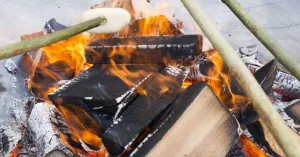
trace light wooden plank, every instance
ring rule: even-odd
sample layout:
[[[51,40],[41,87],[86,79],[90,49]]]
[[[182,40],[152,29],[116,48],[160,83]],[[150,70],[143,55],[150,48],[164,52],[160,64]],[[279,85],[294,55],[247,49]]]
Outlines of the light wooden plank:
[[[200,93],[194,100],[183,114],[173,126],[169,130],[150,152],[148,153],[147,157],[186,157],[203,156],[207,157],[209,156],[214,157],[214,156],[218,157],[225,156],[231,148],[237,139],[238,135],[237,131],[238,125],[235,119],[232,115],[220,102],[214,94],[209,87],[205,86],[200,92]]]

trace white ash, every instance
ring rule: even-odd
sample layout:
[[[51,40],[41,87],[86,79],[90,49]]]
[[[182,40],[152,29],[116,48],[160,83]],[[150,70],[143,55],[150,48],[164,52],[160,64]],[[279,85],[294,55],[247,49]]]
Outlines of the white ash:
[[[283,102],[280,100],[275,100],[273,103],[273,105],[278,112],[279,112],[281,116],[289,127],[299,134],[300,134],[300,132],[297,132],[296,127],[297,129],[297,126],[292,118],[287,115],[285,109],[289,107],[297,102],[299,102],[300,100],[298,100],[300,99],[289,102]]]
[[[5,119],[7,120],[0,121],[0,156],[10,156],[11,151],[14,149],[21,140],[22,138],[22,134],[20,128],[16,127],[18,126],[15,121],[14,119]]]
[[[70,153],[67,148],[64,144],[59,137],[59,135],[55,127],[52,123],[51,118],[53,118],[55,113],[57,109],[53,105],[45,103],[39,103],[34,106],[34,107],[29,118],[28,123],[28,127],[35,145],[38,151],[36,156],[44,156],[48,153],[55,149],[57,149],[62,150],[67,152],[67,154],[71,154]]]
[[[9,59],[8,58],[5,62],[5,67],[8,71],[9,72],[13,74],[16,74],[18,68],[16,64],[15,64],[13,60]]]
[[[278,72],[275,79],[275,84],[274,82],[273,88],[279,95],[289,97],[287,98],[294,99],[300,99],[300,82],[293,76],[289,74],[284,72],[278,71]]]
[[[15,99],[12,104],[9,105],[9,113],[16,121],[16,122],[19,126],[21,125],[25,126],[27,122],[29,115],[28,110],[29,112],[29,108],[30,101],[34,101],[34,99],[32,98],[25,98],[23,99]],[[29,106],[26,106],[27,105]]]

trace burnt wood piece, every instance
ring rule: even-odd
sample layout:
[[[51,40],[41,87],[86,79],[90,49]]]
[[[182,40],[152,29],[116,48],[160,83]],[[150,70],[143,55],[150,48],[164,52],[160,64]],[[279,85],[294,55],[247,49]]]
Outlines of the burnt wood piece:
[[[209,87],[203,83],[198,83],[192,85],[183,92],[174,103],[159,120],[157,126],[150,129],[152,130],[148,135],[132,154],[135,156],[143,156],[147,155],[148,157],[163,156],[225,156],[229,151],[238,139],[238,125],[235,119],[229,111],[223,105]]]
[[[165,63],[166,60],[174,60],[183,62],[187,62],[195,59],[200,53],[202,49],[202,36],[198,35],[177,35],[173,36],[145,36],[137,37],[117,38],[113,38],[97,39],[91,42],[85,49],[85,54],[87,62],[93,64],[101,64],[110,63],[111,59],[118,64],[128,63],[135,64],[158,64]]]
[[[277,61],[275,60],[273,60],[271,61],[259,69],[254,73],[254,76],[259,83],[266,94],[270,94],[271,93],[273,84],[275,80],[275,78],[277,74]],[[247,125],[258,120],[258,116],[256,112],[254,110],[252,106],[253,105],[249,105],[242,111],[241,116],[242,125],[246,126]]]
[[[125,111],[113,123],[106,131],[103,135],[103,143],[111,156],[118,156],[122,154],[132,143],[144,129],[164,111],[168,106],[172,104],[180,93],[182,84],[188,73],[188,71],[185,67],[179,69],[171,66],[169,66],[161,73],[156,75],[153,80],[149,83],[145,89],[147,95],[141,95],[135,99]],[[164,80],[164,84],[160,83]]]
[[[158,73],[162,69],[162,65],[126,65],[126,67],[129,71],[136,73],[140,73],[138,77],[128,77],[133,84],[132,86],[127,85],[126,83],[117,76],[113,75],[108,70],[114,67],[111,65],[95,65],[64,85],[60,87],[57,91],[49,95],[50,100],[56,105],[62,105],[73,110],[73,105],[79,106],[91,115],[103,129],[102,131],[106,131],[106,128],[110,126],[113,119],[117,117],[126,106],[129,102],[136,98],[138,94],[138,90],[147,84],[152,78],[154,73]],[[118,69],[125,65],[117,65]]]

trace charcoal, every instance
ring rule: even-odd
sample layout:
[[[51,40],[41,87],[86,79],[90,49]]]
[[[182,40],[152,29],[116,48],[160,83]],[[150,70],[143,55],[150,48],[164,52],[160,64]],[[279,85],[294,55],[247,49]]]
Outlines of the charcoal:
[[[63,105],[72,108],[72,104],[73,105],[79,106],[84,109],[93,117],[104,130],[109,126],[114,118],[120,113],[123,108],[125,108],[127,103],[134,99],[137,95],[137,90],[148,82],[152,78],[152,74],[159,72],[163,67],[159,65],[126,65],[127,69],[132,72],[139,72],[140,76],[130,79],[134,84],[133,86],[129,86],[118,77],[108,72],[108,70],[102,67],[105,65],[95,65],[72,80],[66,83],[53,93],[50,94],[49,97],[56,105]],[[107,68],[111,68],[111,65],[107,65]],[[122,65],[117,66],[120,68]]]
[[[246,156],[241,145],[241,143],[239,139],[237,142],[228,153],[226,156],[227,157],[246,157]]]
[[[68,155],[64,152],[60,150],[54,150],[52,151],[45,156],[46,157],[69,157],[69,155]]]
[[[171,104],[172,104],[177,97],[180,93],[182,84],[188,73],[188,70],[185,68],[177,68],[169,66],[161,73],[156,75],[152,81],[146,86],[145,90],[147,93],[147,95],[141,95],[135,99],[121,115],[113,123],[106,131],[103,135],[103,143],[111,156],[118,156],[124,152],[132,143],[138,136],[151,122],[157,118],[160,113],[164,110]],[[161,94],[161,90],[162,85],[159,84],[161,80],[169,80],[164,86],[168,89]]]
[[[272,60],[264,66],[262,67],[254,73],[254,76],[259,83],[266,94],[270,94],[272,90],[272,88],[277,72],[277,62],[276,60]],[[252,105],[248,105],[246,109],[243,111],[241,115],[242,115],[241,120],[242,120],[242,124],[246,126],[247,125],[251,123],[256,121],[258,119],[258,115],[257,114],[254,110]]]
[[[88,45],[85,49],[87,62],[92,64],[107,63],[112,59],[117,63],[147,64],[151,63],[154,64],[161,64],[168,60],[174,60],[183,62],[187,62],[192,60],[196,58],[200,53],[202,49],[202,37],[199,35],[178,35],[174,36],[147,36],[139,37],[117,38],[111,38],[99,39],[95,40]],[[112,56],[110,55],[115,52],[125,52],[131,55],[129,59],[128,56],[121,53]]]

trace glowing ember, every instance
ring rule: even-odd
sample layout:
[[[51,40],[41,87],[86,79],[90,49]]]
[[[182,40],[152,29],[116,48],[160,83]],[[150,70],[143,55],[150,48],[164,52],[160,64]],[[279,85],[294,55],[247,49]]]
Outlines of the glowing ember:
[[[268,157],[265,153],[260,150],[250,139],[249,140],[245,134],[243,134],[240,136],[240,140],[241,144],[246,156],[249,157]]]
[[[18,157],[19,155],[19,150],[23,147],[20,145],[16,145],[16,146],[11,152],[9,157]]]

